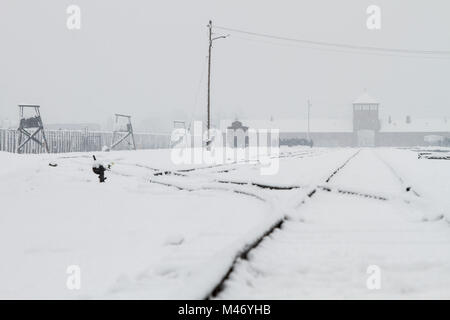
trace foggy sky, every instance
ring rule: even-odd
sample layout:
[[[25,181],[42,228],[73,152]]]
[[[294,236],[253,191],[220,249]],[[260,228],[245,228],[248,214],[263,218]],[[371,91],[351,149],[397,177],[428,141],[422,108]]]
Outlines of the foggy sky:
[[[45,123],[95,122],[103,124],[115,113],[132,114],[136,129],[151,131],[166,131],[172,127],[172,120],[204,119],[206,106],[206,85],[207,25],[209,18],[217,25],[288,37],[359,45],[424,50],[450,50],[450,1],[364,0],[339,1],[331,0],[308,1],[266,0],[159,0],[41,0],[0,0],[0,119],[18,118],[17,103],[40,103]],[[217,41],[213,48],[212,91],[212,109],[214,119],[234,117],[256,119],[306,117],[306,99],[312,99],[312,117],[350,117],[351,103],[365,88],[380,101],[382,116],[390,115],[394,118],[450,116],[450,59],[422,59],[410,57],[369,55],[319,50],[307,46],[271,41],[264,42],[248,36],[233,34],[229,38]],[[81,6],[82,30],[70,31],[66,28],[66,8],[72,3]],[[366,29],[366,8],[372,4],[380,5],[382,12],[382,29],[377,31]]]

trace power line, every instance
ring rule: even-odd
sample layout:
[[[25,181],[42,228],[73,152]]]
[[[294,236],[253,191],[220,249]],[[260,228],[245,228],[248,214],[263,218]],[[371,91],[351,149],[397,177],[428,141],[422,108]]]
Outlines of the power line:
[[[219,26],[214,26],[215,29],[225,30],[229,32],[234,32],[254,36],[279,40],[299,43],[312,45],[326,47],[346,49],[357,50],[368,52],[392,53],[396,53],[426,55],[441,55],[450,56],[450,50],[415,50],[392,48],[377,47],[367,46],[361,46],[345,44],[300,39],[293,38],[273,35],[262,33],[253,32],[237,29]]]
[[[304,48],[310,50],[326,52],[332,52],[350,54],[376,56],[398,57],[402,58],[421,59],[444,60],[450,60],[450,56],[444,56],[422,55],[412,55],[393,53],[376,52],[366,51],[359,51],[344,49],[338,49],[323,47],[315,47],[304,45],[300,45],[293,43],[272,41],[253,37],[254,38],[249,37],[233,35],[233,39],[245,40],[245,41],[262,43],[270,45],[294,48]]]

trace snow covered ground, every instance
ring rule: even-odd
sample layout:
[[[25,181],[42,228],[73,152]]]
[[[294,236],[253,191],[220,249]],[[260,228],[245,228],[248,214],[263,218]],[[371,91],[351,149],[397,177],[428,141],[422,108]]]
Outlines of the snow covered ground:
[[[450,228],[446,219],[450,220],[450,161],[419,159],[413,150],[390,149],[282,148],[278,174],[261,176],[260,163],[242,161],[221,165],[176,165],[171,161],[170,150],[129,151],[96,153],[98,160],[113,164],[106,183],[100,185],[92,170],[92,154],[83,153],[40,155],[0,154],[0,298],[115,299],[201,299],[207,296],[232,265],[236,255],[285,215],[289,219],[250,253],[248,260],[239,260],[218,298],[432,298],[450,298]],[[382,286],[380,290],[367,290],[367,265],[377,265],[381,268]],[[67,266],[78,265],[81,269],[81,290],[67,289]],[[328,183],[326,179],[341,167]],[[313,189],[317,192],[311,198],[307,196]],[[50,162],[59,165],[51,168]]]
[[[412,298],[427,299],[431,298],[450,299],[450,229],[448,223],[438,219],[433,212],[436,207],[432,201],[424,204],[424,200],[411,198],[402,187],[397,178],[377,156],[378,150],[362,150],[329,184],[330,189],[358,191],[364,194],[352,196],[335,192],[319,193],[307,201],[298,211],[298,215],[287,222],[259,247],[252,251],[249,259],[239,263],[220,298],[299,299],[378,299],[382,298],[395,299]],[[427,191],[444,186],[448,196],[450,184],[450,162],[440,162],[438,168],[447,167],[436,186],[433,181],[438,177],[431,174],[427,177],[426,171],[435,165],[432,161],[422,160],[416,169],[421,168],[420,180]],[[374,265],[381,269],[381,290],[368,290],[366,283],[368,277],[367,268]],[[407,167],[416,161],[410,151],[383,150],[383,155],[399,160],[405,157],[410,161]],[[443,205],[447,202],[444,192],[433,199]],[[389,198],[385,200],[368,198],[365,194],[376,194]],[[424,223],[424,217],[434,217],[433,221]],[[443,206],[442,210],[448,214],[450,207]]]

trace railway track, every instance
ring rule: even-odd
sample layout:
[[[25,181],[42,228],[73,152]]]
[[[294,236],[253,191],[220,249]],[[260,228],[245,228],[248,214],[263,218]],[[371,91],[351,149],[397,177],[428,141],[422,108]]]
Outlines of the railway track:
[[[308,261],[311,255],[311,243],[325,252],[331,250],[326,246],[320,246],[324,239],[315,240],[320,237],[335,239],[338,246],[347,240],[333,233],[329,234],[323,231],[323,217],[330,218],[331,224],[336,222],[331,216],[323,215],[323,210],[329,210],[332,215],[337,216],[343,215],[344,224],[348,216],[341,206],[344,201],[364,211],[366,207],[371,214],[378,214],[374,208],[386,208],[394,206],[406,207],[405,203],[413,205],[422,201],[421,196],[407,180],[396,172],[376,151],[363,149],[340,155],[341,164],[336,166],[336,157],[331,161],[321,161],[321,168],[328,169],[329,174],[321,182],[314,185],[287,182],[299,182],[283,174],[273,179],[264,179],[253,177],[246,162],[177,170],[168,170],[139,164],[127,163],[123,167],[117,166],[117,175],[121,169],[126,177],[143,178],[148,182],[187,192],[218,191],[229,192],[253,198],[265,203],[278,212],[270,217],[271,221],[259,226],[250,234],[237,238],[242,247],[235,247],[236,243],[229,247],[220,266],[211,268],[207,283],[201,288],[201,295],[195,297],[205,299],[240,298],[242,288],[245,297],[261,297],[258,292],[267,292],[264,288],[264,282],[270,283],[275,278],[275,292],[284,292],[278,281],[280,272],[270,270],[278,261],[271,264],[270,260],[281,260],[285,268],[280,273],[290,270],[290,265],[295,266],[299,259],[303,259],[303,263],[313,268],[318,267],[319,271],[312,271],[313,276],[308,279],[308,275],[292,275],[296,284],[306,282],[306,289],[312,277],[321,276],[321,253],[313,255],[313,261]],[[375,180],[366,187],[360,181],[353,185],[352,175],[359,169],[364,171],[365,160],[371,160],[376,168],[372,174]],[[283,159],[295,159],[305,157],[314,157],[312,153],[303,154],[300,152],[283,155]],[[288,160],[286,166],[295,170],[297,162]],[[315,212],[319,212],[319,224],[315,223]],[[314,166],[315,160],[306,160],[306,164]],[[355,223],[353,232],[362,232]],[[377,180],[377,170],[382,171],[381,178]],[[383,181],[390,185],[385,191]],[[337,167],[330,171],[331,162]],[[288,200],[285,205],[279,202],[284,199]],[[410,233],[416,231],[412,228],[405,232]],[[304,247],[308,248],[305,255],[302,251]],[[240,176],[242,163],[244,175]],[[308,172],[302,169],[308,177],[303,180],[309,179]],[[296,201],[291,207],[290,199]],[[361,176],[371,176],[370,172]],[[290,259],[297,254],[299,258]],[[260,269],[263,275],[257,275]],[[237,170],[229,175],[224,174]],[[397,184],[402,187],[393,188]],[[261,230],[258,235],[255,230]],[[394,210],[387,211],[395,214]],[[269,264],[269,271],[265,266]],[[369,227],[368,232],[373,233]]]
[[[274,191],[280,192],[292,190],[302,190],[304,195],[294,208],[297,209],[319,194],[337,194],[341,196],[386,202],[399,196],[381,192],[362,191],[345,185],[343,186],[333,182],[362,151],[357,150],[330,173],[323,182],[311,187],[295,184],[287,185],[272,183],[264,183],[253,181],[243,181],[226,179],[226,176],[218,178],[214,175],[219,172],[225,173],[237,169],[239,164],[212,166],[179,170],[150,170],[150,182],[190,192],[214,190],[234,193],[251,197],[275,206],[277,203],[271,203],[270,193]],[[267,241],[271,243],[275,241],[279,235],[288,232],[285,227],[287,223],[290,229],[294,225],[304,222],[302,218],[298,219],[285,215],[274,221],[252,241],[248,242],[235,254],[225,272],[219,277],[217,281],[202,298],[208,300],[222,297],[227,294],[229,285],[227,283],[233,276],[243,263],[250,263],[253,258],[252,252],[259,248],[266,246],[261,245]],[[386,168],[385,175],[388,170],[397,180],[405,194],[411,194],[418,198],[421,196],[392,167],[376,153],[376,157]],[[300,154],[292,154],[284,157],[296,159]],[[193,184],[191,178],[199,179]],[[405,196],[405,202],[407,203],[411,200]],[[352,174],[350,169],[346,174]]]
[[[284,216],[279,219],[274,223],[259,236],[256,240],[251,243],[246,245],[241,251],[237,253],[227,271],[220,280],[204,298],[205,300],[209,300],[213,299],[219,295],[224,289],[224,285],[234,271],[237,263],[242,260],[248,260],[249,253],[253,250],[260,246],[263,241],[277,230],[281,230],[285,222],[289,220],[289,216]],[[330,182],[337,173],[341,170],[355,157],[359,154],[360,150],[359,150],[353,154],[341,165],[333,171],[330,175],[325,181],[325,183]],[[312,198],[316,194],[318,190],[323,188],[319,186],[316,186],[306,194],[308,198]],[[303,204],[306,200],[302,200],[300,204]]]
[[[174,188],[181,191],[186,191],[190,192],[216,190],[221,191],[230,192],[255,198],[262,201],[267,202],[267,200],[256,192],[241,188],[227,187],[223,185],[247,187],[254,187],[258,189],[279,190],[288,190],[304,188],[306,186],[294,185],[286,185],[268,184],[257,182],[234,181],[222,179],[208,178],[209,174],[224,173],[235,170],[241,165],[248,164],[256,165],[260,162],[253,163],[246,160],[227,164],[223,164],[175,170],[170,170],[152,167],[143,164],[121,163],[121,165],[135,167],[143,169],[149,173],[146,179],[148,182]],[[167,181],[167,177],[173,176],[183,178],[192,178],[194,174],[201,173],[201,177],[206,177],[201,186],[195,187],[185,185],[181,182],[177,182]],[[315,152],[308,150],[302,150],[294,152],[287,152],[280,155],[280,159],[299,159],[299,158],[315,156]],[[126,177],[133,177],[134,175],[121,172],[121,170],[110,171],[114,174]],[[208,172],[210,169],[226,168],[218,171]],[[317,155],[322,154],[320,151]]]
[[[235,272],[238,265],[249,261],[251,252],[259,248],[266,241],[275,241],[272,236],[276,231],[281,232],[284,226],[287,222],[294,222],[290,217],[284,216],[271,225],[252,242],[243,247],[241,251],[237,252],[230,266],[220,279],[203,298],[207,300],[215,299],[225,292],[227,288],[226,284]],[[313,187],[296,207],[296,210],[303,205],[308,200],[323,192],[328,193],[336,193],[340,195],[356,197],[385,202],[391,200],[389,196],[351,190],[346,188],[333,186],[331,183],[350,162],[362,151],[358,150],[338,167],[325,179],[324,183]],[[389,164],[377,155],[378,159],[386,165],[389,170],[397,179],[402,186],[405,193],[411,193],[420,198],[420,195],[398,175]],[[300,218],[297,222],[304,222]]]
[[[411,185],[406,183],[405,179],[400,176],[394,169],[391,165],[389,165],[377,152],[376,154],[377,158],[385,165],[398,180],[403,187],[406,192],[409,192],[413,194],[418,197],[420,197],[420,194],[416,191],[415,191]]]
[[[120,165],[135,167],[146,169],[151,172],[155,176],[172,175],[183,176],[188,176],[192,173],[199,173],[211,170],[215,170],[211,173],[226,173],[230,171],[236,170],[237,167],[244,164],[257,165],[260,163],[256,160],[240,160],[234,162],[217,164],[205,166],[201,166],[182,169],[175,170],[153,167],[137,163],[120,162]],[[302,150],[300,151],[288,152],[282,153],[278,156],[273,156],[270,158],[289,159],[298,159],[306,157],[310,157],[317,156],[323,153],[309,150]],[[83,158],[89,158],[89,156],[83,156]],[[73,158],[80,158],[78,156]]]
[[[311,226],[310,217],[304,215],[308,208],[317,206],[325,199],[330,199],[329,210],[339,215],[342,211],[334,207],[334,198],[350,198],[351,202],[372,203],[386,203],[386,207],[395,200],[402,199],[406,203],[421,201],[421,196],[407,180],[396,172],[388,162],[375,151],[373,153],[379,161],[378,165],[385,175],[390,171],[394,185],[396,178],[401,187],[404,198],[393,192],[383,192],[382,188],[367,189],[355,187],[350,179],[348,184],[338,182],[351,176],[356,164],[360,164],[363,157],[357,157],[363,152],[365,156],[370,151],[358,150],[350,155],[346,153],[347,158],[341,157],[342,163],[333,170],[329,170],[330,174],[317,185],[280,183],[278,182],[297,181],[289,179],[256,179],[245,170],[247,181],[239,176],[241,163],[228,164],[178,170],[167,170],[139,164],[127,163],[122,165],[134,167],[139,169],[121,167],[125,174],[111,172],[111,174],[117,174],[133,178],[145,178],[149,182],[182,191],[191,192],[197,192],[215,190],[234,193],[254,198],[277,208],[277,203],[272,201],[278,197],[303,195],[292,208],[300,209],[299,214],[280,216],[276,215],[271,217],[272,221],[265,224],[266,229],[244,245],[238,250],[234,251],[235,247],[230,247],[225,257],[231,258],[221,265],[222,270],[212,268],[212,279],[218,280],[212,285],[202,289],[200,298],[209,299],[228,297],[233,297],[236,292],[233,287],[242,276],[242,270],[249,266],[263,266],[258,256],[262,252],[272,250],[267,248],[280,247],[284,239],[291,239],[296,237],[295,233],[303,228],[294,226],[306,225],[306,231]],[[292,159],[315,156],[311,153],[304,154],[300,152],[283,155],[284,159]],[[217,173],[226,173],[237,170],[236,174],[225,175],[217,175]],[[238,243],[242,243],[243,238],[239,238]],[[296,163],[288,163],[294,167]],[[306,161],[310,164],[315,161]]]

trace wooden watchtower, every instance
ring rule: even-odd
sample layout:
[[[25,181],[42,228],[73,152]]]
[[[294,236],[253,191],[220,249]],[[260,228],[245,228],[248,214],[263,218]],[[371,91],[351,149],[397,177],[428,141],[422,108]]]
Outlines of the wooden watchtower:
[[[131,145],[133,149],[136,150],[136,148],[133,130],[131,122],[131,116],[127,115],[119,114],[115,114],[116,119],[115,120],[115,125],[114,129],[113,134],[112,144],[110,148],[111,150],[121,143],[123,141],[128,138],[128,143],[130,147]],[[127,123],[125,127],[120,126],[119,121],[119,119],[125,119]]]
[[[21,153],[23,150],[25,145],[30,142],[33,141],[45,149],[48,154],[49,152],[48,144],[46,139],[44,127],[40,113],[39,108],[41,107],[38,105],[19,105],[20,119],[18,131],[19,131],[18,144],[16,150],[17,153]],[[25,109],[34,109],[34,116],[29,117],[25,117],[24,113]],[[41,141],[39,138],[38,133],[41,132]],[[22,143],[22,141],[25,137],[25,139]]]

